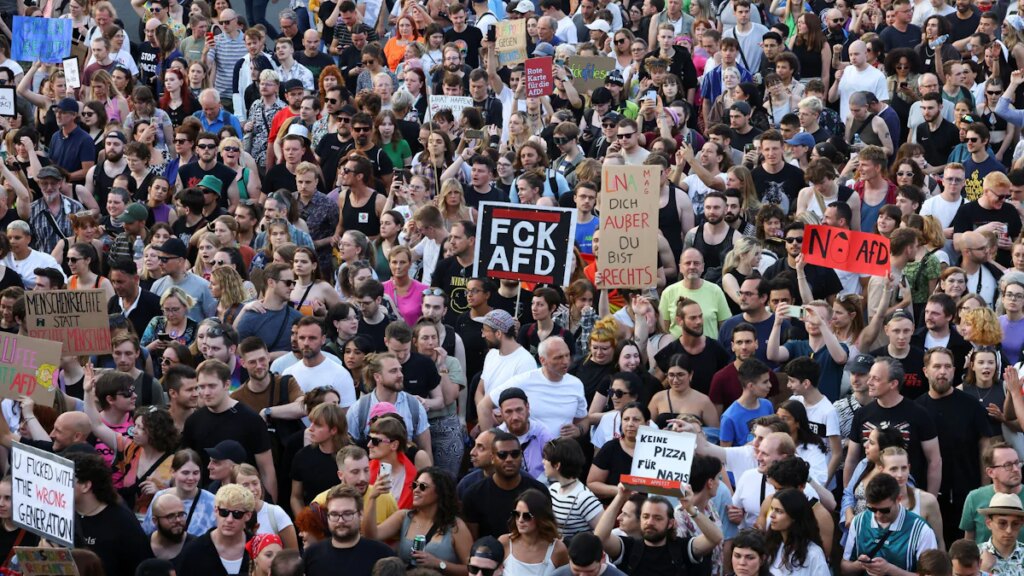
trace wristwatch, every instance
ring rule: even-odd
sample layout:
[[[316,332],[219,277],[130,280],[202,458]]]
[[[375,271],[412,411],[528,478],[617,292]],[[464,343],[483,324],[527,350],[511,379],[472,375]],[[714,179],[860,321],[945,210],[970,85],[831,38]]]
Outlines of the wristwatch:
[[[438,568],[442,573],[446,570],[447,566],[446,562],[442,560],[443,561],[439,561]]]
[[[265,418],[270,418],[272,413],[272,407],[268,407],[263,409],[262,413]]]

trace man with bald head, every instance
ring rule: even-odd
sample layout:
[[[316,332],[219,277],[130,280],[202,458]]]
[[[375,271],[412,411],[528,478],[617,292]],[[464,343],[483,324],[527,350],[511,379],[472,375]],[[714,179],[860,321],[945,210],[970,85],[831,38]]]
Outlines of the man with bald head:
[[[138,58],[137,62],[139,70],[140,77],[145,84],[150,84],[157,74],[159,55],[159,44],[156,35],[156,31],[162,24],[160,20],[156,18],[149,18],[144,25],[144,39],[138,46]]]
[[[770,466],[776,462],[795,456],[796,446],[790,435],[784,432],[772,432],[762,439],[756,451],[757,467],[746,471],[736,480],[736,489],[733,495],[732,505],[728,507],[729,517],[742,528],[753,526],[760,512],[763,499],[772,495],[775,490],[772,484],[764,481],[764,476]],[[808,498],[817,498],[818,494],[810,483],[803,489]],[[827,508],[828,502],[822,501]],[[834,499],[830,502],[834,507]]]
[[[702,310],[704,322],[704,336],[717,340],[719,328],[732,314],[723,291],[718,285],[704,280],[705,262],[703,254],[695,248],[687,248],[681,255],[679,268],[681,280],[666,288],[660,301],[659,310],[667,329],[677,338],[683,335],[683,327],[673,322],[677,315],[677,303],[680,298],[688,298],[698,303]]]
[[[315,86],[319,86],[319,77],[325,67],[335,64],[334,60],[321,49],[321,37],[319,32],[314,29],[308,29],[303,33],[302,40],[302,50],[295,53],[295,57],[296,61],[307,68],[313,74]]]
[[[829,102],[840,102],[840,113],[841,119],[845,124],[850,113],[849,108],[849,99],[852,94],[863,91],[872,92],[880,101],[888,101],[890,97],[887,83],[884,73],[867,63],[867,46],[863,41],[857,40],[849,44],[849,65],[835,73],[837,82],[833,82],[828,94]]]
[[[982,194],[976,201],[968,202],[961,206],[952,222],[954,246],[963,254],[965,250],[960,240],[970,231],[996,234],[998,239],[997,249],[994,255],[980,250],[973,251],[972,259],[978,261],[968,272],[968,292],[977,292],[977,267],[985,263],[987,269],[997,273],[996,267],[988,264],[992,259],[1007,269],[1012,267],[1011,251],[1013,240],[1020,236],[1022,229],[1021,216],[1009,200],[1012,194],[1010,181],[1006,174],[999,172],[991,172],[982,179]],[[990,305],[995,302],[995,293],[988,290],[986,282],[986,289],[982,291]],[[998,281],[1000,275],[995,275],[994,282]],[[972,240],[971,245],[976,245],[976,241]]]
[[[21,418],[26,424],[28,431],[28,437],[24,437],[17,433],[11,432],[9,426],[0,424],[0,445],[9,449],[13,440],[49,452],[60,453],[75,444],[86,442],[91,432],[91,424],[88,416],[83,412],[66,412],[58,416],[50,433],[46,431],[34,416],[34,402],[29,397],[21,397]]]
[[[188,516],[181,499],[171,491],[165,491],[154,499],[152,503],[152,515],[156,529],[150,537],[150,544],[155,557],[173,562],[177,559],[183,549],[194,537],[188,534],[186,529]]]

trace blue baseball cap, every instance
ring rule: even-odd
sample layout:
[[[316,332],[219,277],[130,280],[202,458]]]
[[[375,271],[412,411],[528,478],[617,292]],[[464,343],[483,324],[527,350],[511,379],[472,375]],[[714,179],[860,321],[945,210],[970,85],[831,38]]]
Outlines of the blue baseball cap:
[[[811,148],[816,144],[814,137],[810,134],[806,132],[800,132],[795,134],[792,138],[785,140],[786,144],[801,146],[805,146]]]

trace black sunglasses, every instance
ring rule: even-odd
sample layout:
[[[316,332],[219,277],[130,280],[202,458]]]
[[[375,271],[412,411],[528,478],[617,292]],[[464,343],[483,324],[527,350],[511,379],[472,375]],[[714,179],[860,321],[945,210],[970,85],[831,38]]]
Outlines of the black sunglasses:
[[[217,507],[217,511],[220,517],[226,518],[230,515],[232,517],[236,520],[240,520],[244,517],[247,512],[239,510],[231,510]]]
[[[620,399],[625,396],[631,396],[632,394],[628,391],[616,389],[612,389],[608,392],[610,396],[615,398]]]
[[[888,514],[891,512],[891,507],[877,507],[867,506],[867,510],[873,513]]]
[[[136,390],[134,386],[127,389],[118,391],[115,395],[126,398],[130,398],[136,394]]]
[[[497,568],[484,568],[471,565],[467,565],[467,572],[472,575],[493,576]]]
[[[383,443],[386,444],[390,443],[391,441],[385,438],[373,437],[368,437],[368,444],[373,446],[377,446]]]
[[[514,458],[520,458],[523,452],[519,449],[508,451],[500,451],[496,452],[496,454],[500,460],[507,460],[509,457]]]
[[[410,489],[413,491],[426,491],[430,488],[430,484],[420,482],[412,481],[410,484]]]
[[[801,237],[789,237],[785,238],[785,242],[791,244],[795,244],[804,242],[803,241],[803,236],[799,236]]]
[[[522,520],[528,522],[534,520],[534,515],[530,512],[520,512],[515,510],[511,512],[511,516],[517,520]]]

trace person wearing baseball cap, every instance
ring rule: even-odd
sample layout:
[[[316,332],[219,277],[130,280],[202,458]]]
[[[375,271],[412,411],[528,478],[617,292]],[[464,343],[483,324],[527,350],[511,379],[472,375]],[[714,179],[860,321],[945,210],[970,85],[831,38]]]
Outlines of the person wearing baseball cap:
[[[468,564],[468,573],[475,575],[481,575],[502,576],[502,567],[505,557],[504,547],[499,540],[491,536],[485,536],[476,540],[472,545],[470,558]],[[532,4],[528,0],[524,3]]]
[[[201,277],[191,272],[188,257],[188,250],[185,243],[178,236],[174,236],[155,248],[159,254],[160,268],[165,274],[151,286],[151,291],[156,294],[162,295],[172,287],[179,287],[195,300],[195,304],[188,310],[188,317],[195,321],[199,322],[206,318],[217,316],[217,302],[211,294],[208,281]]]
[[[96,154],[96,148],[93,138],[78,125],[79,104],[74,98],[62,98],[56,106],[57,123],[60,129],[51,137],[49,144],[49,159],[56,165],[68,172],[68,180],[74,183],[83,183],[87,172],[95,164]]]
[[[80,202],[61,193],[66,179],[64,170],[53,164],[41,167],[34,180],[42,195],[31,203],[18,201],[17,206],[17,214],[19,218],[28,222],[32,231],[32,248],[50,254],[61,239],[73,237],[74,233],[70,216],[86,209]],[[59,131],[54,137],[61,136]]]
[[[107,254],[107,263],[120,259],[129,260],[134,260],[134,243],[136,238],[142,238],[144,243],[148,237],[146,224],[149,217],[149,212],[145,205],[140,202],[136,202],[127,205],[124,212],[114,220],[123,225],[123,231],[115,237]]]
[[[201,185],[210,190],[216,189],[218,197],[216,205],[224,209],[228,208],[230,199],[233,204],[238,202],[238,193],[237,186],[230,186],[226,194],[222,194],[224,183],[233,183],[238,175],[230,168],[221,162],[218,155],[218,149],[220,142],[220,138],[217,134],[210,132],[200,132],[196,139],[196,161],[180,166],[178,174],[178,182],[184,189],[195,188]],[[208,214],[211,197],[204,197],[203,215],[211,220],[217,216]],[[211,180],[206,179],[211,176],[217,178],[221,184],[220,188],[213,185]]]

